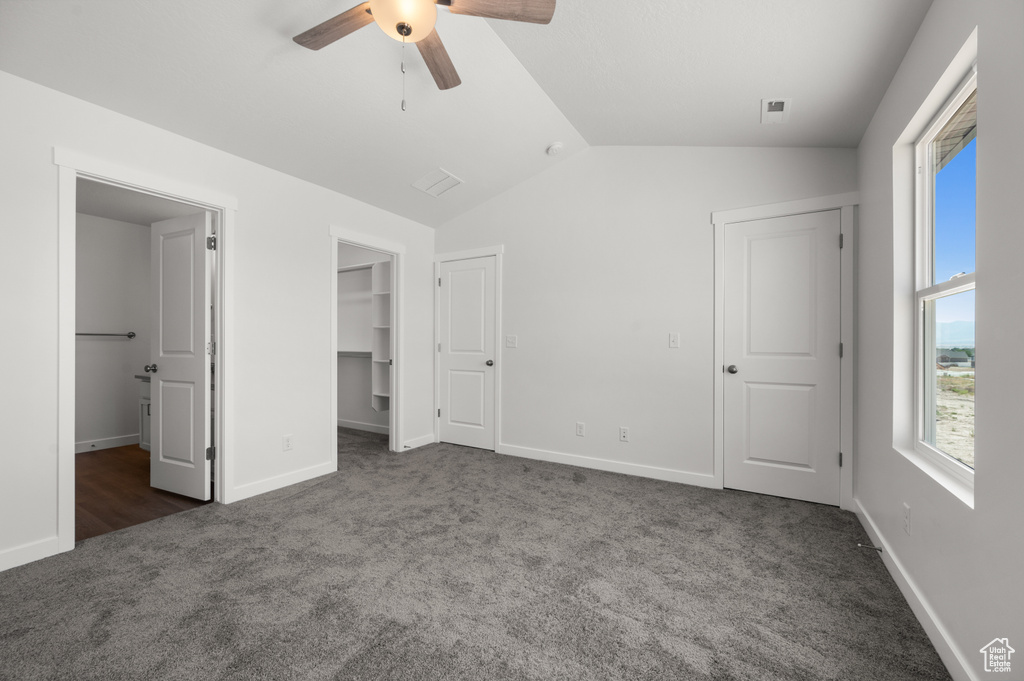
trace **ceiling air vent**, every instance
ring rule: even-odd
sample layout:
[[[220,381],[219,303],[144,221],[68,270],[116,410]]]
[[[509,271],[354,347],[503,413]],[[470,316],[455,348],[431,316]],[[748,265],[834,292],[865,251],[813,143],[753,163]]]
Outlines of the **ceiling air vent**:
[[[456,187],[464,182],[445,170],[438,168],[416,181],[412,186],[436,198]]]
[[[761,124],[779,124],[787,122],[792,104],[792,98],[778,98],[774,99],[761,99]]]

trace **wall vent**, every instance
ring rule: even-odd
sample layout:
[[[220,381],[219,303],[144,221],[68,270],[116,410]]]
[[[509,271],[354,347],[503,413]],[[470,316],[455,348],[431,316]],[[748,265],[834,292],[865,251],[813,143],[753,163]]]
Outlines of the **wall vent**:
[[[761,124],[779,124],[787,122],[789,117],[792,102],[792,98],[761,99]]]
[[[412,186],[436,198],[462,184],[462,180],[456,177],[444,169],[438,168],[414,182]]]

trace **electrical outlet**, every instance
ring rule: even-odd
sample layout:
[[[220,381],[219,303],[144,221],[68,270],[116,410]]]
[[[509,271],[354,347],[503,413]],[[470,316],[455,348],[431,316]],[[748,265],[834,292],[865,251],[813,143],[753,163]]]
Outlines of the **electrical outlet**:
[[[904,524],[904,529],[907,534],[911,535],[912,531],[911,518],[911,510],[909,504],[905,503],[903,504]]]
[[[629,427],[619,427],[619,442],[629,442]]]
[[[290,434],[287,434],[282,436],[282,451],[292,451],[294,444],[294,435]]]
[[[576,435],[580,437],[585,437],[585,422],[576,422]]]

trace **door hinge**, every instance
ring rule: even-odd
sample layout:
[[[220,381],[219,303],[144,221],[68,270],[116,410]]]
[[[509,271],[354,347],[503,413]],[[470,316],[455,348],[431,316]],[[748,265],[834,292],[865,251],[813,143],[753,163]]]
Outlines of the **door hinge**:
[[[442,286],[442,280],[439,276],[438,281],[438,285],[439,287]]]
[[[207,343],[207,354],[210,355],[215,355],[216,353],[216,348],[215,343],[216,342],[212,341]]]
[[[206,241],[207,249],[210,250],[216,250],[217,240],[216,235],[212,235],[207,237]]]
[[[440,407],[437,411],[438,418],[439,417],[441,416],[441,412]]]
[[[844,344],[840,341],[839,348],[839,354],[840,358],[843,358],[844,354]]]
[[[211,446],[206,449],[206,461],[213,461],[215,458],[215,454],[216,452],[215,447]]]
[[[437,352],[440,353],[441,351],[441,343],[438,343],[437,348]]]
[[[839,246],[841,250],[844,246],[844,234],[841,233],[839,236]]]
[[[392,366],[393,364],[393,359],[389,359],[388,362],[389,362],[389,366]]]
[[[841,452],[839,452],[839,467],[841,468],[843,465],[843,453]]]

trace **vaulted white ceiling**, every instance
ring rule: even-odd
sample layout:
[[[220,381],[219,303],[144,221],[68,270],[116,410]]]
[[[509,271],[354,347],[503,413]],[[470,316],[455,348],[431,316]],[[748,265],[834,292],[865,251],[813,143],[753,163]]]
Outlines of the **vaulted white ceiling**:
[[[295,45],[291,37],[355,4],[354,0],[180,0],[167,3],[131,0],[0,0],[0,69],[348,195],[434,227],[592,145],[856,146],[931,2],[926,0],[559,0],[552,24],[539,26],[452,15],[440,8],[437,28],[462,79],[461,87],[439,92],[414,47],[405,48],[407,110],[402,112],[402,46],[371,25],[316,53]],[[411,183],[440,166],[466,182],[437,199],[413,188]],[[761,98],[793,98],[789,121],[783,125],[759,125]],[[564,143],[562,154],[548,157],[544,150],[553,142]]]

